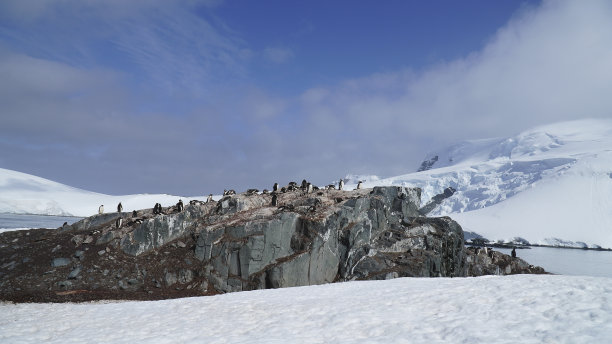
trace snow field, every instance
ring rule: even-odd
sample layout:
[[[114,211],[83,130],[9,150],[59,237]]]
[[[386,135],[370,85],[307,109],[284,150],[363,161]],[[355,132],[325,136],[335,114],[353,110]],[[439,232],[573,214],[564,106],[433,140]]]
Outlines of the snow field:
[[[403,278],[384,281],[351,282],[316,286],[234,293],[214,296],[147,302],[129,302],[66,304],[0,304],[0,343],[81,343],[86,342],[109,343],[413,343],[609,343],[612,336],[612,278],[535,275],[510,276],[489,276],[474,278]]]

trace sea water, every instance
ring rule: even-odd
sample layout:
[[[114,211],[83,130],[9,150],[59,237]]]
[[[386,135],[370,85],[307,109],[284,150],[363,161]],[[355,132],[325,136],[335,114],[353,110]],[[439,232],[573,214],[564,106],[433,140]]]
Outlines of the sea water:
[[[516,249],[517,257],[521,258],[530,264],[543,267],[547,271],[555,274],[587,276],[612,277],[612,251],[602,251],[577,249],[542,247],[533,247],[529,249]],[[495,250],[510,255],[512,249],[492,248]]]
[[[79,217],[53,216],[38,215],[8,214],[0,213],[0,232],[14,230],[20,230],[34,228],[57,228],[62,226],[64,222],[71,224],[78,221],[83,218]]]

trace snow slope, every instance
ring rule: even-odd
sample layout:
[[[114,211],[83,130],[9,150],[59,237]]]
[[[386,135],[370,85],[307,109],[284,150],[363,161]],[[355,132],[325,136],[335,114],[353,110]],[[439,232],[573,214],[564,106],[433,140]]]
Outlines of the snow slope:
[[[137,209],[152,208],[155,203],[161,203],[163,207],[175,204],[182,198],[185,203],[192,199],[206,200],[206,196],[190,198],[161,194],[142,194],[114,196],[91,192],[71,187],[42,178],[27,174],[0,168],[0,213],[30,214],[75,216],[86,217],[97,213],[99,205],[104,204],[106,213],[116,211],[117,203],[122,202],[124,211],[131,211]]]
[[[366,179],[365,186],[386,185],[420,186],[423,190],[422,198],[423,204],[450,185],[457,189],[457,193],[442,203],[431,215],[449,215],[460,223],[465,230],[475,232],[491,239],[509,240],[515,237],[522,237],[533,243],[552,243],[554,238],[598,244],[604,247],[612,247],[612,120],[599,119],[565,122],[538,127],[508,138],[467,141],[451,147],[438,154],[430,154],[427,159],[437,155],[438,159],[430,170],[377,180],[370,182]]]
[[[529,275],[514,275],[471,278],[401,278],[384,281],[367,281],[340,283],[306,287],[250,291],[213,296],[148,302],[131,302],[68,304],[0,304],[0,342],[9,343],[289,343],[608,343],[612,335],[612,278]]]

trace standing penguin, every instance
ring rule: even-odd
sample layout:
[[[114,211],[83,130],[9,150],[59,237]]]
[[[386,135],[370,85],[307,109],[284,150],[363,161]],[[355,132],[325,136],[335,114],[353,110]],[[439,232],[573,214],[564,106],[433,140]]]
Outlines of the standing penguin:
[[[122,202],[120,202],[117,207],[117,212],[121,212],[123,211],[123,207],[121,203]]]
[[[184,206],[182,200],[179,200],[178,204],[177,202],[177,208],[178,212],[182,212],[184,208]]]
[[[274,206],[278,206],[278,197],[276,193],[273,193],[272,196],[272,201],[271,205]]]
[[[102,205],[100,205],[98,212],[99,214],[103,214],[104,212],[104,206]]]
[[[516,258],[516,250],[513,246],[513,248],[511,252],[511,256],[512,258]]]
[[[278,189],[279,185],[278,183],[274,183],[273,188],[273,192],[277,192],[279,191]]]
[[[135,210],[133,210],[132,215],[132,217],[137,217],[137,211]]]
[[[362,186],[363,182],[361,181],[359,181],[357,185],[357,188],[358,190],[362,188]]]
[[[340,179],[338,190],[339,188],[339,190],[343,190],[344,184],[344,183],[343,179]]]
[[[117,229],[121,228],[122,224],[122,218],[118,218],[116,221],[116,227]]]
[[[208,203],[213,202],[213,195],[211,194],[209,194],[206,202]]]

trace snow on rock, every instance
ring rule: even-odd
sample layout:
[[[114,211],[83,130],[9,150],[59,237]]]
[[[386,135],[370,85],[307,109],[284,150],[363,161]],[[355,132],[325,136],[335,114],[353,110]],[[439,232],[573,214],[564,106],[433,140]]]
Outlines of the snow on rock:
[[[612,334],[612,278],[539,275],[516,275],[503,277],[453,278],[404,278],[382,281],[361,281],[305,287],[265,290],[150,302],[130,302],[65,304],[0,304],[0,343],[83,343],[87,342],[110,343],[396,343],[608,343]]]

